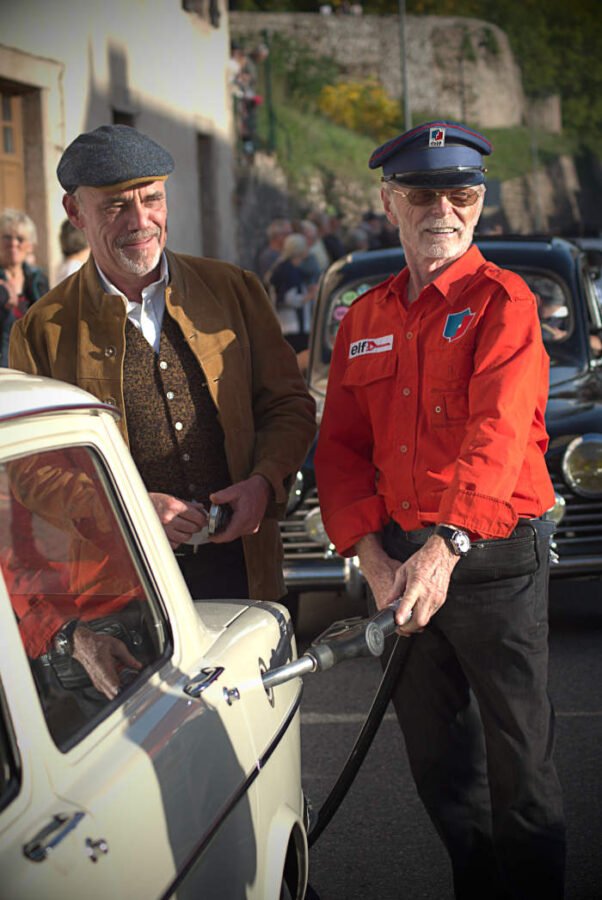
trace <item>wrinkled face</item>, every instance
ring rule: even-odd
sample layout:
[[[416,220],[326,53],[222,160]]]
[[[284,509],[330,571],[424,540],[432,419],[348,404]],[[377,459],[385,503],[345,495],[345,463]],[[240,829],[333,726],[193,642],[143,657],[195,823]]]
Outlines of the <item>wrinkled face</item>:
[[[125,190],[117,191],[88,187],[79,187],[75,195],[65,195],[63,203],[71,222],[85,232],[94,258],[101,269],[116,287],[125,278],[129,281],[140,279],[149,283],[151,275],[157,267],[166,241],[167,211],[164,181],[155,181]]]
[[[22,265],[33,248],[25,227],[12,225],[4,228],[0,235],[0,264],[4,266],[10,267]]]
[[[477,202],[473,206],[458,207],[453,205],[444,193],[435,197],[432,204],[427,206],[412,206],[403,192],[396,190],[394,186],[388,185],[382,188],[381,195],[386,215],[390,222],[398,227],[401,242],[410,265],[415,264],[428,264],[437,260],[453,260],[462,256],[471,245],[475,228],[482,210],[484,195],[484,186],[477,187],[479,195]]]

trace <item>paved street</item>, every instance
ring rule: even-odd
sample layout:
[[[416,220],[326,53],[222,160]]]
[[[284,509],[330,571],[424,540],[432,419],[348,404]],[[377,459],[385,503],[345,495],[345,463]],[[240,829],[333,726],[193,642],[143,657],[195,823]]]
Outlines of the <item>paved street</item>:
[[[389,711],[353,787],[332,823],[313,848],[310,857],[310,880],[323,900],[352,900],[356,898],[386,900],[445,900],[453,895],[447,859],[414,790],[397,724]],[[557,712],[557,763],[565,794],[569,836],[567,900],[600,900],[602,893],[602,657],[602,590],[599,585],[572,583],[554,589],[552,598],[551,691]],[[378,661],[357,660],[318,676],[306,676],[302,716],[304,788],[315,806],[319,807],[345,761],[381,676]],[[304,597],[300,623],[301,642],[334,619],[346,616],[344,605],[330,594]]]

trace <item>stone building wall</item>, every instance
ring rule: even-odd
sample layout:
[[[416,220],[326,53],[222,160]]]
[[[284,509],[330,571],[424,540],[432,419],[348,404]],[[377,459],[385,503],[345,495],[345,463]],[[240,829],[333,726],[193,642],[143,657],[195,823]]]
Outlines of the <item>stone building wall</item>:
[[[504,32],[490,23],[475,19],[426,16],[407,16],[405,30],[410,106],[412,113],[446,116],[475,123],[485,128],[506,127],[521,124],[525,115],[525,102],[520,74]],[[309,13],[253,13],[231,12],[230,17],[231,34],[252,44],[262,41],[264,31],[269,35],[277,32],[311,48],[316,54],[334,59],[348,78],[374,77],[385,86],[391,97],[401,98],[401,59],[398,16],[327,16]]]

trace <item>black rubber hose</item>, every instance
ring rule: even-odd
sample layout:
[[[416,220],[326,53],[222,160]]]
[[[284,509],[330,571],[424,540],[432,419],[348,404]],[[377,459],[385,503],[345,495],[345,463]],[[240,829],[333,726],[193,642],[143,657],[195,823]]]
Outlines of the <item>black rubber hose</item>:
[[[351,787],[378,730],[398,679],[401,675],[413,640],[398,636],[386,666],[379,686],[363,726],[336,782],[319,810],[314,824],[308,833],[308,842],[310,847],[315,843],[328,825]]]

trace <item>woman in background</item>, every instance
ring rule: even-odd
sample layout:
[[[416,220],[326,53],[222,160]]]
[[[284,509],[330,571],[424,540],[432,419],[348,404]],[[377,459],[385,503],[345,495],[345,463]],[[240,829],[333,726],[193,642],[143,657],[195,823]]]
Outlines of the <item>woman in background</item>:
[[[14,322],[23,316],[32,304],[48,291],[48,279],[41,269],[27,262],[27,256],[33,252],[38,237],[33,221],[21,210],[5,209],[0,216],[0,366],[8,367],[8,348],[10,331]]]

